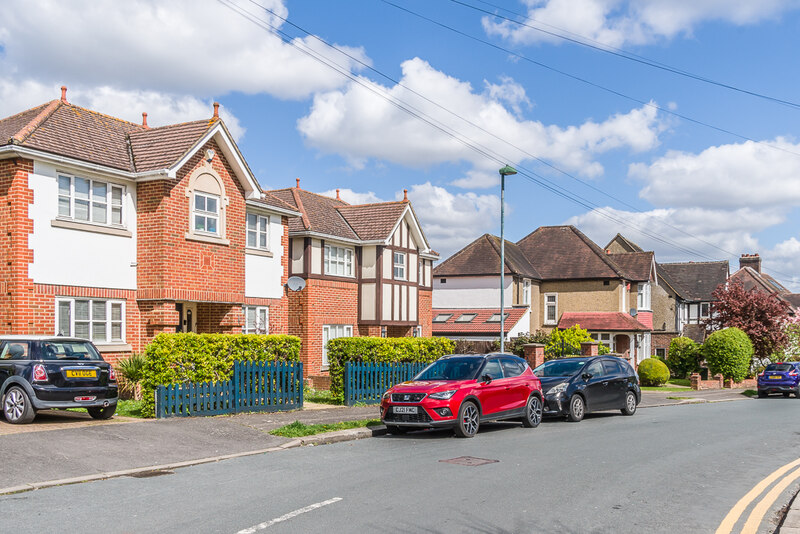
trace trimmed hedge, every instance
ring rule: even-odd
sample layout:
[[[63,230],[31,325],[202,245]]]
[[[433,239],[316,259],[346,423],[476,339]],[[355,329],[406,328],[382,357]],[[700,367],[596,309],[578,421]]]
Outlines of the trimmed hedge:
[[[191,382],[220,381],[228,380],[232,375],[234,361],[272,361],[276,360],[299,361],[301,341],[299,337],[284,335],[163,333],[156,336],[145,350],[145,360],[142,371],[143,412],[152,417],[155,413],[154,393],[157,386]]]
[[[666,383],[670,377],[670,370],[664,362],[657,358],[647,358],[640,363],[638,367],[638,373],[641,386],[660,386]]]
[[[676,337],[671,340],[666,361],[669,368],[673,375],[677,378],[686,378],[691,374],[700,371],[700,364],[701,358],[700,346],[690,338],[686,337]]]
[[[346,362],[390,363],[409,362],[419,362],[430,363],[445,355],[454,353],[455,347],[455,342],[447,338],[435,337],[428,338],[412,337],[390,338],[370,337],[345,337],[329,340],[327,347],[332,396],[337,399],[344,400],[344,368]]]
[[[747,334],[739,328],[731,327],[712,333],[702,346],[702,353],[712,375],[720,374],[727,379],[732,379],[736,382],[740,382],[746,378],[749,370],[754,352],[753,344]]]

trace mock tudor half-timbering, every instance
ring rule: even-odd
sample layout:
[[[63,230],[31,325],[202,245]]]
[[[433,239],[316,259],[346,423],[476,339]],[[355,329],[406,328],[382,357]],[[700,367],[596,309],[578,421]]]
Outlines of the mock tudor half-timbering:
[[[293,207],[262,191],[217,112],[209,119],[151,129],[69,104],[64,93],[62,98],[0,121],[0,212],[2,216],[0,296],[0,332],[18,334],[63,334],[92,338],[111,361],[126,353],[140,350],[158,332],[288,332],[288,303],[283,286],[288,276],[288,219],[300,216]]]
[[[302,355],[309,377],[324,386],[328,364],[326,348],[327,340],[344,336],[374,336],[397,337],[414,335],[431,336],[431,320],[432,263],[439,257],[429,246],[409,200],[361,205],[350,205],[338,198],[331,198],[300,189],[298,178],[296,187],[268,192],[302,213],[301,218],[289,220],[290,252],[290,274],[304,278],[307,284],[303,290],[289,294],[290,310],[289,332],[302,338]]]

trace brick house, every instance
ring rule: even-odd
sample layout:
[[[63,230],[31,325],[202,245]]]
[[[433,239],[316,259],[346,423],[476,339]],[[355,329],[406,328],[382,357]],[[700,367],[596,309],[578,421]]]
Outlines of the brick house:
[[[791,314],[795,316],[800,308],[800,294],[793,293],[774,278],[766,273],[762,272],[761,265],[761,258],[758,253],[754,254],[743,254],[740,256],[739,263],[740,268],[730,276],[730,280],[741,282],[743,286],[746,290],[754,290],[763,292],[773,295],[781,301],[789,305]]]
[[[281,200],[263,192],[215,108],[212,118],[150,129],[143,114],[143,124],[135,124],[69,104],[63,87],[62,98],[0,120],[0,208],[2,212],[0,298],[0,332],[8,334],[60,334],[91,338],[109,361],[142,349],[158,332],[288,332],[288,300],[283,289],[288,275],[288,224],[300,214]]]
[[[567,328],[577,323],[589,330],[593,338],[637,363],[650,354],[650,335],[652,316],[647,288],[655,279],[655,267],[652,253],[644,253],[634,257],[618,258],[619,263],[574,226],[552,226],[539,228],[516,243],[506,243],[506,274],[505,300],[511,307],[521,306],[527,309],[527,323],[523,331],[550,330],[554,328]],[[483,236],[437,266],[434,272],[434,314],[453,308],[498,307],[500,295],[499,278],[499,256],[490,256],[489,245],[494,241],[500,243],[495,236]],[[491,261],[481,262],[481,257],[491,257]],[[435,332],[439,328],[434,321]],[[499,338],[499,324],[496,331]]]
[[[329,379],[326,345],[328,340],[339,337],[360,336],[402,337],[431,335],[432,264],[439,256],[429,246],[409,200],[359,205],[351,205],[338,198],[331,198],[301,189],[299,178],[295,187],[267,192],[300,213],[301,217],[289,220],[289,275],[305,279],[305,288],[289,294],[289,332],[302,338],[301,358],[305,366],[306,374],[317,387],[327,387]]]

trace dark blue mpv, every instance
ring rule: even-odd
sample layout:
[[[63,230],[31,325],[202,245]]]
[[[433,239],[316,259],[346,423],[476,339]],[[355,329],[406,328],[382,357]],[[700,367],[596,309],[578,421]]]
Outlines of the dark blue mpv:
[[[784,397],[788,397],[793,392],[797,398],[800,398],[800,362],[781,362],[768,364],[764,371],[758,375],[757,384],[759,398],[764,398],[773,393],[782,393]]]

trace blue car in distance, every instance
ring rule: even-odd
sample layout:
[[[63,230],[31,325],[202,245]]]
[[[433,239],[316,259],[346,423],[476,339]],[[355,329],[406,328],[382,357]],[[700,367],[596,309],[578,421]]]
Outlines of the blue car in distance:
[[[800,362],[778,362],[767,365],[763,372],[759,374],[757,379],[758,397],[763,398],[767,397],[770,393],[782,393],[784,397],[788,397],[793,392],[797,398],[800,398]]]

